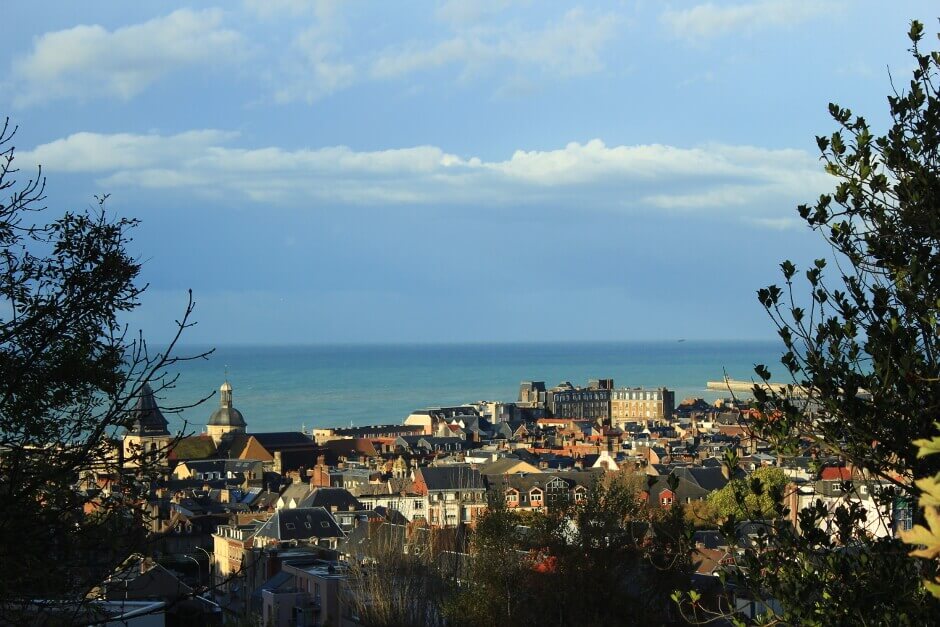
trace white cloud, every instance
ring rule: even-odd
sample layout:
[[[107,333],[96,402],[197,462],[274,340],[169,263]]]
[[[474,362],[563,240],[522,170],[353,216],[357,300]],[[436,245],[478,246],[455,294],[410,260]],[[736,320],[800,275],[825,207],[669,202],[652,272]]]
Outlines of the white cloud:
[[[17,160],[31,165],[38,164],[51,171],[100,173],[121,170],[138,170],[170,163],[173,159],[195,154],[234,138],[238,134],[213,130],[196,130],[170,136],[127,134],[103,134],[82,132],[42,145],[31,151],[17,153]]]
[[[752,32],[763,29],[798,24],[835,8],[833,4],[809,0],[761,0],[756,2],[728,5],[719,5],[709,2],[681,10],[667,10],[661,16],[662,21],[677,38],[696,41],[718,37],[734,32]]]
[[[286,150],[276,147],[249,148],[232,146],[237,135],[213,130],[200,130],[171,136],[80,133],[40,146],[17,157],[29,165],[41,162],[47,171],[96,173],[101,188],[185,189],[195,194],[217,195],[259,203],[273,203],[314,208],[335,204],[375,205],[430,204],[454,207],[538,205],[583,207],[600,210],[628,210],[693,211],[740,216],[752,223],[780,229],[781,214],[830,186],[814,158],[799,150],[771,150],[746,146],[708,145],[690,148],[659,145],[608,146],[598,139],[545,151],[517,151],[507,159],[490,161],[451,154],[434,145],[359,152],[345,146]]]
[[[109,31],[100,25],[80,25],[69,29],[46,33],[36,39],[29,55],[14,60],[11,70],[15,106],[23,106],[56,99],[73,98],[84,100],[108,96],[128,100],[171,72],[189,67],[227,62],[237,56],[241,37],[237,32],[221,27],[222,12],[218,10],[195,11],[183,8],[166,16]]]
[[[347,88],[354,83],[357,73],[354,65],[341,59],[342,46],[338,42],[336,34],[337,28],[331,26],[329,21],[319,21],[295,36],[292,48],[293,53],[277,78],[278,85],[275,92],[275,101],[281,103],[299,100],[311,103],[340,90]]]
[[[526,31],[511,27],[459,29],[453,37],[431,44],[413,42],[385,50],[372,62],[371,71],[372,77],[384,79],[400,77],[407,74],[453,65],[461,66],[464,72],[476,72],[500,62],[532,68],[555,75],[574,76],[597,72],[605,66],[600,55],[603,47],[615,36],[620,19],[612,14],[592,16],[577,8],[568,12],[559,20],[539,30]]]

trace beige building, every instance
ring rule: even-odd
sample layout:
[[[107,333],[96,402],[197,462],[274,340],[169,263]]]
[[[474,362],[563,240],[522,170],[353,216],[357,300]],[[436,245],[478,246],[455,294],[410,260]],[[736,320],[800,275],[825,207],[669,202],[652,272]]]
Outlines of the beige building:
[[[612,390],[610,403],[611,409],[611,426],[622,428],[626,422],[641,422],[645,424],[662,422],[668,420],[674,412],[675,406],[675,393],[663,387],[658,389],[626,388]]]

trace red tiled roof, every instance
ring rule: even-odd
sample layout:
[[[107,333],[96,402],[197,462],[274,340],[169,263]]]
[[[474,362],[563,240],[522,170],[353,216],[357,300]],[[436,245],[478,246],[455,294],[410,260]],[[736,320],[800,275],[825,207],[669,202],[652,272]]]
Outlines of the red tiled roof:
[[[848,481],[852,479],[852,469],[848,467],[826,467],[822,469],[821,476],[821,480],[831,480]]]

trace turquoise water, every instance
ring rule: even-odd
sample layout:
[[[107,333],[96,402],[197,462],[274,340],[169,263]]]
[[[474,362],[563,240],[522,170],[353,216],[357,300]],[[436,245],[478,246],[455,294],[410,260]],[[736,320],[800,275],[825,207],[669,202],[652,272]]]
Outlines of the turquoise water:
[[[302,427],[400,423],[414,409],[484,400],[516,400],[520,380],[543,380],[550,387],[564,380],[583,386],[591,378],[613,378],[616,386],[665,386],[676,391],[677,401],[692,395],[712,400],[721,395],[705,391],[706,381],[720,379],[725,371],[734,379],[751,379],[755,363],[765,363],[775,375],[782,376],[779,344],[772,342],[671,342],[509,344],[258,347],[220,346],[208,360],[179,364],[176,388],[162,392],[162,405],[184,405],[216,391],[227,373],[233,386],[234,404],[244,415],[250,431],[296,430]],[[219,402],[217,395],[200,406],[167,417],[177,429],[184,421],[199,431]],[[184,347],[176,353],[183,355],[199,352],[201,347]]]

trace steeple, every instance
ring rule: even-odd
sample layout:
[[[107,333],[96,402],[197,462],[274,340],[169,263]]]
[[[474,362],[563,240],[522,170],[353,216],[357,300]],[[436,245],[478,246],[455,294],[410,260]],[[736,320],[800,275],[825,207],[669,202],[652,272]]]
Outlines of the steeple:
[[[130,412],[132,420],[127,429],[128,434],[132,435],[154,437],[170,435],[168,428],[168,422],[162,414],[156,401],[154,393],[149,383],[145,382],[140,389],[136,403]]]

